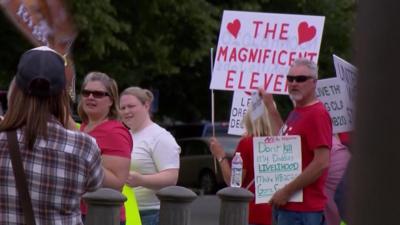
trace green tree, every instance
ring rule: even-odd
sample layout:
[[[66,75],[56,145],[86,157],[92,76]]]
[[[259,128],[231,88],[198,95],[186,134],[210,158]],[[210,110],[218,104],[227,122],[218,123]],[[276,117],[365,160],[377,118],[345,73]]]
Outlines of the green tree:
[[[108,33],[103,31],[105,37],[112,36],[112,40],[119,40],[122,44],[116,45],[112,42],[104,41],[111,38],[102,38],[100,43],[93,43],[90,39],[96,38],[98,32],[95,27],[88,28],[89,24],[98,23],[94,16],[83,13],[74,10],[78,26],[81,31],[74,48],[74,53],[79,81],[86,72],[93,70],[100,70],[109,74],[118,81],[120,89],[135,85],[157,90],[160,96],[158,116],[165,115],[179,120],[190,121],[203,119],[208,107],[203,107],[209,100],[207,92],[210,74],[209,49],[215,45],[218,31],[219,20],[216,8],[206,1],[198,0],[181,1],[177,0],[151,0],[143,1],[115,2],[107,12],[117,15],[116,19],[123,29],[114,29],[108,28]],[[98,52],[86,50],[88,49],[97,49],[98,44],[103,51]],[[80,8],[82,3],[73,6],[73,8]]]

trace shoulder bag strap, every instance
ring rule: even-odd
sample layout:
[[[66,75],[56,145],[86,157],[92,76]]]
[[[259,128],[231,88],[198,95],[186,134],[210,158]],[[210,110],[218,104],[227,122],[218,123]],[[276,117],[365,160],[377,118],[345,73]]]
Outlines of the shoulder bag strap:
[[[11,131],[8,131],[7,134],[8,143],[10,156],[12,164],[16,185],[17,190],[19,194],[19,198],[21,205],[23,209],[24,218],[27,225],[35,225],[35,220],[30,195],[28,190],[28,186],[24,170],[17,140],[17,135],[15,130]]]

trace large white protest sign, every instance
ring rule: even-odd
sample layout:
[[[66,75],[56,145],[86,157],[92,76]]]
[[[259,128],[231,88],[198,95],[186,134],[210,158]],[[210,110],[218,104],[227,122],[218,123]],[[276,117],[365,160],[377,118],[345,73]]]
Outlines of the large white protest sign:
[[[348,110],[350,104],[347,97],[347,91],[345,83],[338,78],[331,78],[327,79],[318,80],[317,84],[316,93],[317,98],[322,101],[325,107],[329,113],[332,121],[333,129],[333,133],[337,133],[350,131],[352,128],[353,119],[350,112]]]
[[[336,77],[338,78],[345,83],[346,92],[348,104],[346,106],[346,110],[351,118],[354,114],[354,108],[356,96],[357,82],[358,71],[356,67],[346,61],[335,55],[333,55],[334,64],[336,72]],[[351,128],[353,127],[353,123],[351,121]]]
[[[318,61],[320,45],[323,31],[324,17],[320,16],[263,13],[232,11],[224,11],[220,31],[210,89],[231,90],[240,90],[255,91],[261,86],[265,88],[267,92],[281,94],[287,94],[286,75],[289,67],[296,58],[307,58],[315,62]]]
[[[255,192],[256,204],[268,202],[275,192],[296,178],[302,171],[301,144],[300,136],[273,136],[269,137],[253,137],[254,162]],[[292,195],[289,201],[295,202],[299,202],[303,201],[303,191],[299,191]]]
[[[247,112],[248,106],[250,105],[251,99],[251,93],[249,92],[239,91],[235,91],[234,93],[232,102],[230,118],[229,123],[228,134],[235,135],[243,135],[245,131],[245,129],[242,122],[243,118],[243,117]]]

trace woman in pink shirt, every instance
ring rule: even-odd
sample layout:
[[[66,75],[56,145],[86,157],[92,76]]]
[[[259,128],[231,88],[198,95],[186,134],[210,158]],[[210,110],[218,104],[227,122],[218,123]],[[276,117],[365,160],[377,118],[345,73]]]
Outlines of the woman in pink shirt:
[[[107,75],[99,72],[92,72],[87,74],[82,85],[81,94],[81,99],[78,106],[78,113],[83,122],[80,129],[95,138],[98,145],[101,151],[103,167],[107,168],[109,172],[107,187],[121,191],[125,182],[128,177],[130,164],[131,151],[133,143],[130,133],[118,119],[118,88],[116,82]],[[121,209],[121,224],[125,224],[125,211],[123,207]],[[86,207],[82,207],[82,214],[86,214]]]

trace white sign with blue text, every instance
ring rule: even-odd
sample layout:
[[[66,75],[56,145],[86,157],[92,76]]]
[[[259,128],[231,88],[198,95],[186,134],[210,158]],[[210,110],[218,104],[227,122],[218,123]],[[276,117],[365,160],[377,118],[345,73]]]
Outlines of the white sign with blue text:
[[[295,179],[302,171],[301,142],[300,136],[296,135],[290,136],[280,136],[258,137],[253,137],[254,163],[255,196],[256,204],[264,203],[268,203],[270,199],[276,191]],[[303,202],[303,191],[301,190],[292,195],[289,201],[294,202]]]

